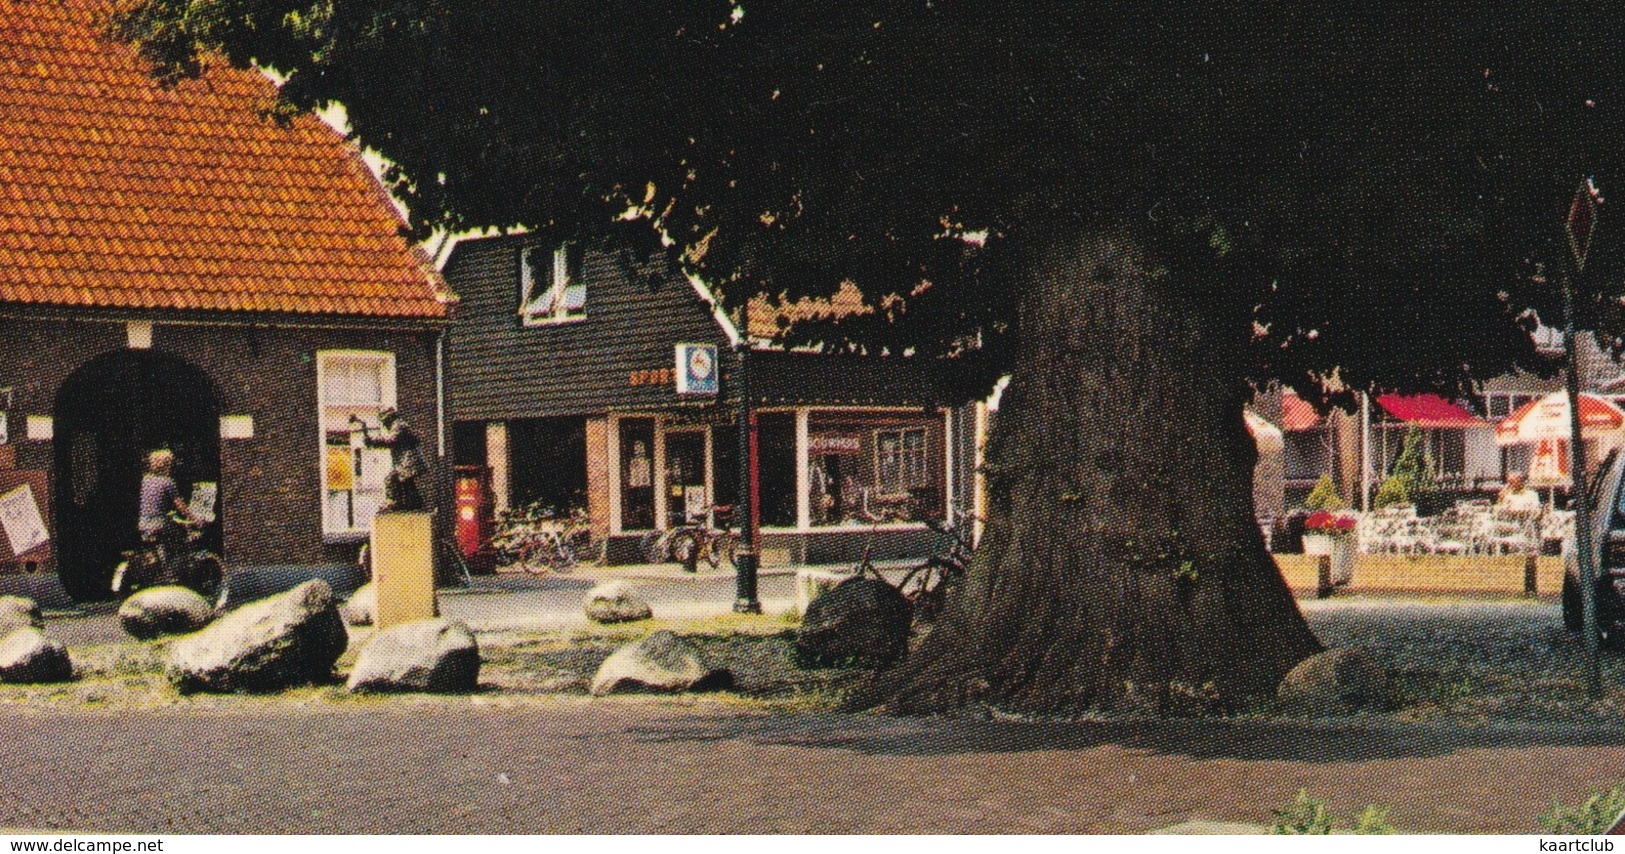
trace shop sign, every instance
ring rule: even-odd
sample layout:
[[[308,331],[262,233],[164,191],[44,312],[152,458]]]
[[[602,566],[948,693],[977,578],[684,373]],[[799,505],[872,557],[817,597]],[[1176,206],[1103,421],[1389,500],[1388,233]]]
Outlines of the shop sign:
[[[861,455],[863,446],[863,440],[861,434],[819,433],[810,435],[808,441],[809,453],[816,455]]]
[[[25,484],[0,496],[0,528],[4,531],[14,556],[20,556],[48,542],[49,538],[46,527],[30,485]]]
[[[671,369],[643,369],[629,372],[628,378],[630,387],[653,386],[663,386],[673,382],[674,374]]]
[[[716,344],[678,344],[675,348],[676,362],[675,366],[676,382],[676,392],[681,395],[714,395],[718,393],[718,357]]]

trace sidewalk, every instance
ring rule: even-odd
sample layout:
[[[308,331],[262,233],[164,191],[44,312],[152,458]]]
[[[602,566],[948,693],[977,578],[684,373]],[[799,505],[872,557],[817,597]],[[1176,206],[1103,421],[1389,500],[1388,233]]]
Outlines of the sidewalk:
[[[736,597],[736,575],[732,568],[712,569],[704,564],[696,573],[688,573],[676,564],[653,565],[647,564],[608,567],[590,566],[542,576],[508,572],[475,577],[473,588],[449,588],[439,591],[443,615],[464,621],[477,631],[554,630],[588,626],[582,607],[582,598],[593,585],[610,580],[625,581],[650,604],[657,618],[693,619],[731,614]],[[795,574],[803,568],[850,571],[849,565],[803,566],[789,565],[766,568],[758,572],[758,597],[765,614],[784,614],[795,607]]]

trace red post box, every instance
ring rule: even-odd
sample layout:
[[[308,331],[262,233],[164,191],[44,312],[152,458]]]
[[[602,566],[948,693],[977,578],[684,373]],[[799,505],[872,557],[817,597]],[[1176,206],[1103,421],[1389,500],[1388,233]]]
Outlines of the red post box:
[[[493,503],[488,469],[483,466],[456,466],[455,474],[456,537],[460,549],[471,570],[478,573],[489,573],[495,571],[495,557],[489,545],[494,530]]]

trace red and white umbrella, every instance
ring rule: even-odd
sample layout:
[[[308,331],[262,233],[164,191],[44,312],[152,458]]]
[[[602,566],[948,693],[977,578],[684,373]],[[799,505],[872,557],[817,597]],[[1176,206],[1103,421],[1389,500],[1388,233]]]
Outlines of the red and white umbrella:
[[[1521,407],[1496,425],[1496,441],[1498,445],[1535,444],[1569,439],[1572,430],[1569,400],[1566,392],[1555,392]],[[1620,438],[1625,432],[1625,411],[1606,399],[1589,393],[1580,393],[1581,434],[1583,439]]]

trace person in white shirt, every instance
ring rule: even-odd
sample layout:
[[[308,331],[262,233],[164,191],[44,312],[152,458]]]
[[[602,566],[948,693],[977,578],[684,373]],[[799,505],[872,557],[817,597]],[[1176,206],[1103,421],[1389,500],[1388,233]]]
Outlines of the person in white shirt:
[[[1528,487],[1526,475],[1522,473],[1513,473],[1508,476],[1506,486],[1499,494],[1495,507],[1496,513],[1504,518],[1515,518],[1527,521],[1535,519],[1540,515],[1542,508],[1539,494],[1533,489]]]

